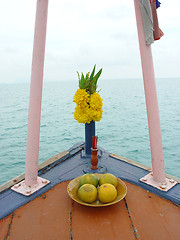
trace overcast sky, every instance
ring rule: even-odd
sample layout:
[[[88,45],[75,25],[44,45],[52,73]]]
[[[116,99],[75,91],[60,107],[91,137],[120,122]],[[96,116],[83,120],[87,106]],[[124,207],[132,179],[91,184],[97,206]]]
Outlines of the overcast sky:
[[[103,72],[102,76],[104,79],[135,78],[142,77],[138,40],[133,0],[93,0],[89,1],[79,0],[49,0],[48,19],[46,45],[44,81],[55,81],[76,80],[77,76],[76,71],[85,72],[92,70],[94,64],[97,64],[97,68],[103,68]],[[0,82],[5,82],[9,83],[18,82],[30,82],[35,18],[36,6],[36,0],[0,0]],[[152,50],[154,62],[155,74],[156,78],[165,77],[180,77],[180,66],[179,62],[180,54],[180,0],[171,1],[165,0],[161,0],[161,7],[157,9],[159,22],[160,27],[164,33],[163,37],[152,45]]]

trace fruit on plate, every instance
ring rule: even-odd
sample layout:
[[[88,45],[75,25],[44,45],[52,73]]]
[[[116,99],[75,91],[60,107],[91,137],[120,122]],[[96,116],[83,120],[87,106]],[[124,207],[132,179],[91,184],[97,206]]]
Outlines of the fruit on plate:
[[[107,173],[105,174],[103,174],[99,179],[99,184],[100,186],[106,183],[108,183],[114,185],[115,189],[117,186],[117,181],[118,183],[116,176],[112,175],[114,174]]]
[[[79,181],[80,186],[84,185],[85,184],[91,184],[95,186],[96,188],[98,185],[98,179],[96,175],[94,174],[88,173],[83,175],[82,175]]]
[[[111,202],[115,200],[117,196],[117,190],[114,186],[114,185],[107,183],[103,184],[98,188],[98,199],[103,203],[107,203]]]
[[[78,190],[78,195],[79,199],[87,203],[90,203],[94,202],[97,198],[97,189],[94,185],[90,184],[83,184]]]

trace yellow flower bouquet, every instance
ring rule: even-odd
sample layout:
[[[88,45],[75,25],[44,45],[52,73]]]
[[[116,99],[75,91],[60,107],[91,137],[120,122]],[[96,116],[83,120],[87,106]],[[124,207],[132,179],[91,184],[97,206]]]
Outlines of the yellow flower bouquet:
[[[77,72],[78,73],[79,83],[79,89],[77,89],[76,93],[75,93],[73,102],[77,103],[76,104],[74,115],[74,118],[80,123],[89,123],[92,121],[100,121],[102,117],[103,109],[102,111],[103,102],[102,104],[103,99],[102,99],[97,91],[97,82],[102,72],[102,68],[94,77],[95,71],[95,69],[96,65],[95,65],[91,74],[88,72],[85,77],[83,73],[82,72],[81,78],[79,73]]]

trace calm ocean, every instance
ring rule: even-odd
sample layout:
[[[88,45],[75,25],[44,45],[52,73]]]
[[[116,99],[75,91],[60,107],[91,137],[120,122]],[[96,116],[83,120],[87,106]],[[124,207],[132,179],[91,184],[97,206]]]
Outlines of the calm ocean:
[[[127,79],[104,81],[100,78],[99,83],[100,94],[103,99],[103,117],[101,121],[96,123],[96,134],[99,137],[98,144],[109,152],[118,154],[149,166],[151,166],[150,146],[149,142],[148,129],[143,83],[143,79]],[[77,81],[67,82],[44,82],[43,91],[42,109],[40,137],[39,162],[46,160],[61,151],[66,150],[76,143],[84,140],[84,125],[77,123],[74,119],[73,114],[75,105],[72,101],[77,87]],[[29,83],[18,83],[16,84],[0,84],[0,184],[9,180],[24,172],[25,170],[26,147],[29,94]],[[180,79],[156,79],[162,135],[165,167],[167,173],[180,177]]]

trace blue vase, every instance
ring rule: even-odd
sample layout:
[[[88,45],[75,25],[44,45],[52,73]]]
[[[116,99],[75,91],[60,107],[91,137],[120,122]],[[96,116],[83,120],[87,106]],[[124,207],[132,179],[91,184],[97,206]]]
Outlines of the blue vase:
[[[85,125],[85,151],[86,155],[91,155],[92,141],[92,137],[95,136],[95,123],[96,122],[92,121],[88,124],[87,122]]]

